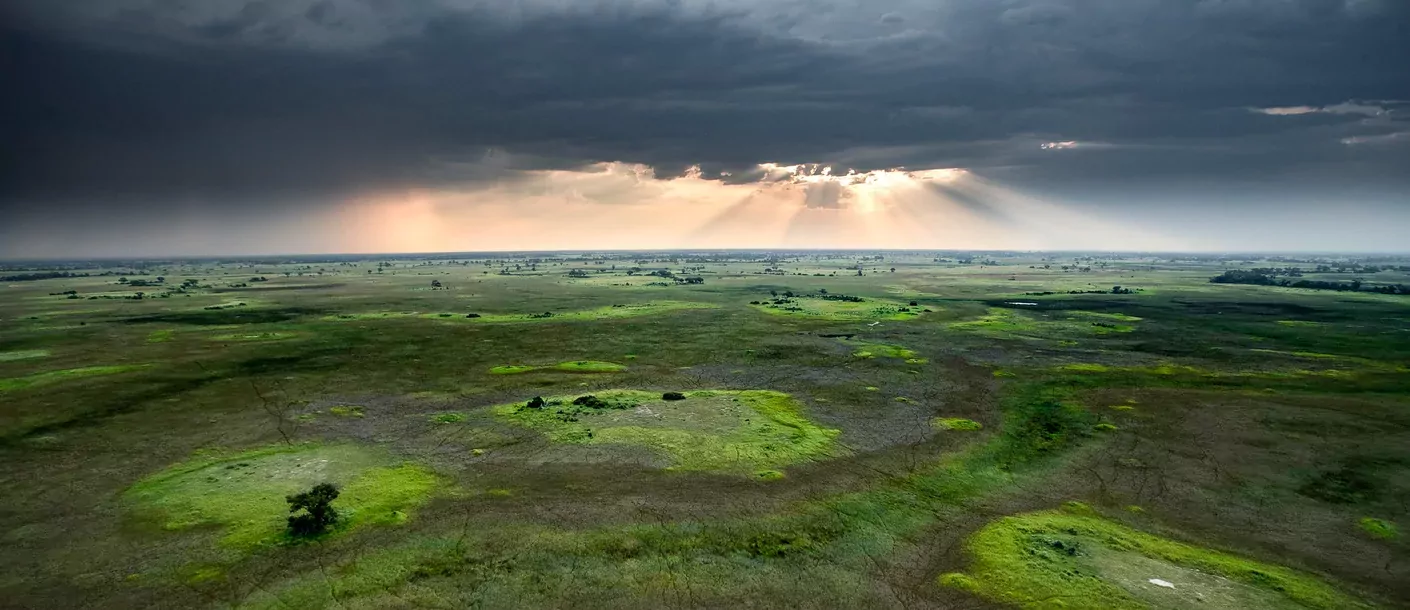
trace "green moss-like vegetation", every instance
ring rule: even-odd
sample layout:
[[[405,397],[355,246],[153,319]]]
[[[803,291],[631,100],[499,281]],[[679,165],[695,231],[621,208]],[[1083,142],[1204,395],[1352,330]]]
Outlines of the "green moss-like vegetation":
[[[504,365],[491,368],[489,373],[499,375],[508,375],[532,372],[550,372],[554,371],[572,373],[612,373],[625,371],[627,367],[621,364],[601,361],[571,361],[549,366],[519,365]]]
[[[883,358],[900,359],[909,364],[924,364],[928,361],[920,356],[914,351],[898,345],[852,341],[845,342],[858,348],[852,354],[854,358],[864,359]]]
[[[924,313],[924,308],[917,306],[913,307],[903,302],[886,299],[866,298],[859,302],[853,301],[830,300],[813,296],[799,296],[787,300],[783,303],[775,303],[767,301],[749,305],[755,309],[773,315],[840,320],[870,320],[899,321],[915,319]]]
[[[221,545],[241,549],[285,541],[286,496],[327,481],[340,487],[341,494],[334,504],[340,515],[336,533],[371,524],[388,524],[403,521],[411,510],[427,501],[440,483],[438,476],[425,467],[409,463],[399,464],[385,452],[354,445],[303,445],[273,447],[214,457],[198,457],[148,477],[129,488],[122,496],[132,510],[171,531],[204,526],[218,526],[222,529]]]
[[[1107,366],[1101,364],[1089,363],[1077,363],[1062,366],[1061,369],[1065,371],[1076,372],[1091,372],[1098,373],[1110,370]]]
[[[1094,426],[1094,429],[1101,432],[1113,432],[1118,430],[1118,427],[1112,424],[1108,423],[1099,423]]]
[[[29,350],[21,350],[0,352],[0,362],[14,361],[28,359],[42,358],[50,355],[49,350],[41,349],[33,349]]]
[[[1116,333],[1129,333],[1136,329],[1131,323],[1142,319],[1131,315],[1072,310],[1057,312],[1027,312],[995,307],[990,309],[978,319],[949,323],[948,328],[952,330],[973,333],[998,338],[1055,339],[1063,344],[1072,345],[1071,338]]]
[[[110,375],[145,369],[152,365],[142,364],[140,365],[116,365],[87,367],[50,371],[14,378],[0,379],[0,391],[10,391],[26,389],[76,379],[88,377]]]
[[[719,307],[710,303],[675,301],[655,301],[657,302],[613,305],[584,310],[564,311],[549,311],[526,313],[455,313],[441,312],[427,313],[405,312],[364,312],[342,313],[324,317],[325,321],[361,321],[417,317],[432,320],[473,324],[518,323],[544,323],[600,320],[640,316],[692,309],[709,309]]]
[[[148,343],[162,343],[171,341],[174,337],[175,331],[171,329],[164,329],[151,332],[146,339]]]
[[[623,444],[647,447],[671,459],[674,469],[750,473],[826,457],[839,450],[834,441],[841,431],[818,426],[803,416],[801,405],[787,394],[761,390],[730,391],[724,390],[689,392],[686,400],[664,401],[659,393],[625,390],[594,392],[598,405],[574,404],[575,396],[551,397],[543,408],[531,408],[524,403],[496,406],[492,411],[505,420],[543,432],[551,441],[582,444]]]
[[[1400,534],[1398,528],[1394,523],[1389,521],[1371,517],[1364,517],[1359,520],[1358,524],[1362,530],[1372,537],[1381,540],[1393,540],[1399,538]]]
[[[949,323],[948,327],[953,330],[1000,334],[1007,333],[1032,332],[1038,329],[1037,323],[1031,318],[1026,315],[1008,309],[998,308],[990,308],[986,314],[975,320]]]
[[[1024,608],[1123,609],[1207,607],[1256,609],[1267,608],[1355,609],[1370,606],[1335,589],[1311,575],[1163,538],[1108,521],[1085,510],[1066,509],[1010,516],[986,526],[969,539],[966,548],[974,560],[963,579],[956,575],[943,576],[940,583],[965,590],[987,599]],[[1174,590],[1152,584],[1152,577],[1174,583]]]
[[[448,424],[457,423],[465,421],[466,417],[464,414],[456,412],[448,412],[434,415],[430,418],[433,423],[440,424]]]
[[[290,339],[298,337],[298,333],[288,332],[268,331],[266,332],[232,333],[210,336],[211,341],[236,342],[277,341]]]
[[[356,405],[337,405],[329,408],[329,413],[335,416],[343,417],[360,418],[365,417],[364,407]]]
[[[875,556],[896,551],[898,539],[921,536],[941,512],[963,505],[967,499],[1013,484],[1017,478],[1046,476],[1056,449],[1074,441],[1071,432],[1091,426],[1064,408],[1053,414],[1055,401],[1042,387],[1013,386],[1005,401],[1005,426],[1019,432],[1000,435],[873,489],[829,497],[799,505],[783,514],[737,519],[626,525],[584,530],[542,526],[473,530],[469,534],[415,539],[364,554],[324,572],[313,571],[253,596],[247,604],[253,608],[333,608],[353,602],[366,607],[413,603],[434,605],[437,593],[411,583],[438,576],[483,579],[480,594],[514,607],[561,604],[561,588],[543,588],[535,575],[551,566],[571,566],[573,581],[598,583],[589,593],[597,600],[604,590],[620,596],[624,605],[652,606],[682,579],[710,585],[697,590],[722,606],[742,600],[783,599],[771,595],[799,595],[800,589],[774,590],[771,583],[799,575],[807,578],[807,596],[818,607],[885,607],[889,602],[868,596],[866,582],[855,571],[875,569]],[[713,395],[700,391],[680,404]],[[672,573],[672,580],[662,581],[661,574]]]
[[[972,431],[981,430],[983,427],[981,423],[972,420],[960,418],[936,418],[931,421],[933,427],[940,430],[961,431]]]

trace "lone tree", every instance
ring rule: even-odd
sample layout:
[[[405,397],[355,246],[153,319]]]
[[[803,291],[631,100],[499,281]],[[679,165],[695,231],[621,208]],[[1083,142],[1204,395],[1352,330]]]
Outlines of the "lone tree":
[[[295,514],[288,517],[289,533],[295,537],[313,537],[325,533],[338,519],[338,512],[329,504],[340,495],[337,487],[329,483],[320,483],[307,492],[287,496],[286,500],[290,506],[289,513],[296,513],[301,510],[306,511],[301,514]]]

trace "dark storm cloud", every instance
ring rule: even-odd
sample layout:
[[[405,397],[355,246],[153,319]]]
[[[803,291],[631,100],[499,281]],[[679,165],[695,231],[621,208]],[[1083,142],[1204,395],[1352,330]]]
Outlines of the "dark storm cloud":
[[[570,167],[607,159],[647,163],[667,177],[699,164],[708,176],[743,181],[757,162],[823,162],[858,168],[958,166],[1003,173],[1019,182],[1077,187],[1106,180],[1253,179],[1299,173],[1396,186],[1410,157],[1405,100],[1409,99],[1410,5],[1394,0],[1095,0],[883,2],[861,9],[852,4],[720,2],[703,9],[691,2],[524,3],[339,1],[303,2],[107,3],[102,13],[36,1],[6,14],[3,180],[4,201],[284,201],[382,188],[451,185],[533,167]],[[1264,113],[1259,108],[1331,108],[1352,100],[1383,112]],[[485,163],[487,149],[507,150],[509,162]],[[1075,141],[1073,147],[1040,149],[1046,141]]]

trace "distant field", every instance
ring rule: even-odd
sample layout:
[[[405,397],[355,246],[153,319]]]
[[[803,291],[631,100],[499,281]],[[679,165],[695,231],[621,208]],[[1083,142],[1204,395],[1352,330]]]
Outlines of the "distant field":
[[[1410,284],[1410,259],[939,252],[634,252],[476,256],[142,262],[27,266],[14,273],[59,270],[88,275],[0,284],[0,474],[5,490],[0,606],[41,608],[525,608],[1410,608],[1410,295],[1209,282],[1229,270],[1304,268],[1306,280],[1378,287]],[[287,497],[325,482],[338,486],[339,522],[316,540],[289,533]]]

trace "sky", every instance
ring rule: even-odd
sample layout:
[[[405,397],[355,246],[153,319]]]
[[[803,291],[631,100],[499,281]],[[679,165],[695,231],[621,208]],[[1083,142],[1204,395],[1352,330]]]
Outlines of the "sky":
[[[580,249],[750,248],[1410,252],[1410,4],[1399,0],[349,0],[7,0],[0,12],[0,259]]]

